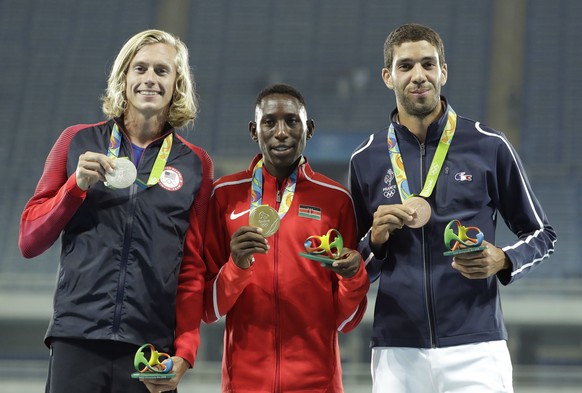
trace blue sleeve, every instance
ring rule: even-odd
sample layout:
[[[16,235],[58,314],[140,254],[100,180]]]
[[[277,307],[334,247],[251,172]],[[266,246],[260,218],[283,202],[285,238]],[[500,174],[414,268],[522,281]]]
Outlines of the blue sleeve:
[[[362,256],[365,263],[366,269],[370,282],[375,282],[380,276],[382,268],[382,265],[386,256],[386,247],[383,248],[382,253],[384,255],[379,255],[378,252],[374,253],[371,249],[369,241],[370,231],[360,240],[358,246],[358,250]]]
[[[517,153],[505,137],[501,136],[503,142],[497,151],[496,186],[496,195],[492,195],[499,211],[509,229],[519,238],[516,243],[502,248],[512,264],[511,271],[502,271],[497,274],[501,284],[506,285],[522,277],[550,256],[554,251],[557,236],[532,189],[521,161]]]
[[[359,243],[357,248],[364,260],[368,274],[370,282],[373,282],[379,278],[383,261],[386,256],[386,246],[379,254],[377,250],[375,255],[372,251],[369,240],[371,227],[373,222],[373,213],[369,204],[369,199],[359,179],[363,179],[352,156],[350,163],[348,179],[349,181],[348,186],[351,193],[355,208]]]

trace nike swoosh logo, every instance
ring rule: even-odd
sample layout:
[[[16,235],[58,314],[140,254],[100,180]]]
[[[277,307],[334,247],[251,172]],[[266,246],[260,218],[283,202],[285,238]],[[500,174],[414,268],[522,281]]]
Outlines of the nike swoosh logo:
[[[246,214],[251,210],[249,209],[246,210],[239,213],[235,213],[235,211],[233,210],[230,215],[230,219],[233,220],[234,220]]]

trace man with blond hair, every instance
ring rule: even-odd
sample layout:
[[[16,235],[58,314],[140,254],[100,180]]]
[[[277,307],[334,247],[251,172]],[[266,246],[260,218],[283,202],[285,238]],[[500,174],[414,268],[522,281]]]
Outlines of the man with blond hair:
[[[21,219],[19,243],[22,254],[27,258],[38,256],[51,246],[60,236],[62,249],[54,301],[54,312],[44,340],[51,350],[46,393],[140,392],[173,391],[186,370],[193,366],[198,346],[205,270],[202,253],[205,217],[213,176],[213,164],[206,151],[189,143],[175,131],[187,126],[196,119],[197,104],[186,45],[171,34],[156,29],[138,33],[128,40],[119,53],[112,68],[103,102],[103,111],[109,119],[100,123],[75,125],[64,130],[48,155],[43,173],[33,196],[26,205]],[[148,342],[160,351],[171,354],[173,379],[142,382],[131,378],[136,350]]]

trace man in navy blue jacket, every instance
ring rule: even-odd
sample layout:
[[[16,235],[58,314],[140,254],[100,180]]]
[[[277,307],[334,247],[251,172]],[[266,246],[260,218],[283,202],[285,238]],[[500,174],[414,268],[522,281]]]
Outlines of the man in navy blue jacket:
[[[350,187],[355,204],[362,252],[371,281],[380,279],[374,314],[374,323],[371,341],[374,392],[512,392],[512,370],[497,283],[506,285],[524,276],[553,252],[556,235],[532,190],[519,157],[504,135],[480,123],[457,115],[440,91],[448,78],[443,43],[438,33],[424,26],[408,23],[390,33],[384,47],[385,67],[382,71],[384,82],[395,93],[397,106],[392,115],[389,129],[373,134],[354,151],[350,164]],[[447,256],[443,233],[451,220],[458,220],[464,227],[478,227],[485,238],[483,251]],[[495,247],[495,230],[498,212],[518,238],[515,244],[501,248]]]
[[[179,38],[167,32],[153,29],[136,33],[122,46],[112,66],[102,108],[108,120],[92,124],[77,124],[63,131],[51,150],[34,194],[25,206],[20,223],[19,246],[24,257],[33,258],[43,253],[60,237],[62,247],[53,304],[53,313],[45,338],[50,351],[46,393],[141,393],[173,391],[187,370],[193,367],[200,341],[200,325],[206,264],[202,259],[206,216],[213,178],[213,163],[207,152],[185,140],[177,131],[196,121],[198,102],[189,63],[188,48]],[[171,360],[173,377],[169,379],[132,379],[136,350],[146,343],[153,345],[158,351],[174,355]]]

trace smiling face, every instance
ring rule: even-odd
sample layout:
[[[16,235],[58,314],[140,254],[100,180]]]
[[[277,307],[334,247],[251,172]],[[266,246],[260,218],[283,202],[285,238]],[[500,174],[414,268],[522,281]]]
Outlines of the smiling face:
[[[175,64],[176,52],[175,48],[171,45],[159,43],[144,46],[138,51],[130,63],[127,72],[126,83],[127,111],[139,113],[147,117],[163,115],[167,114],[173,96],[176,77],[176,68]]]
[[[440,64],[437,49],[427,41],[405,42],[393,48],[393,60],[390,69],[384,67],[382,74],[385,84],[395,92],[399,115],[406,115],[422,119],[438,116],[440,109],[440,100],[441,88],[445,85],[447,78],[447,69],[446,64]]]
[[[314,124],[313,120],[307,118],[306,109],[297,98],[286,94],[272,94],[263,98],[255,111],[255,121],[249,122],[249,129],[252,139],[259,144],[266,170],[281,181],[290,175],[298,163],[306,146],[306,141],[313,135]]]

